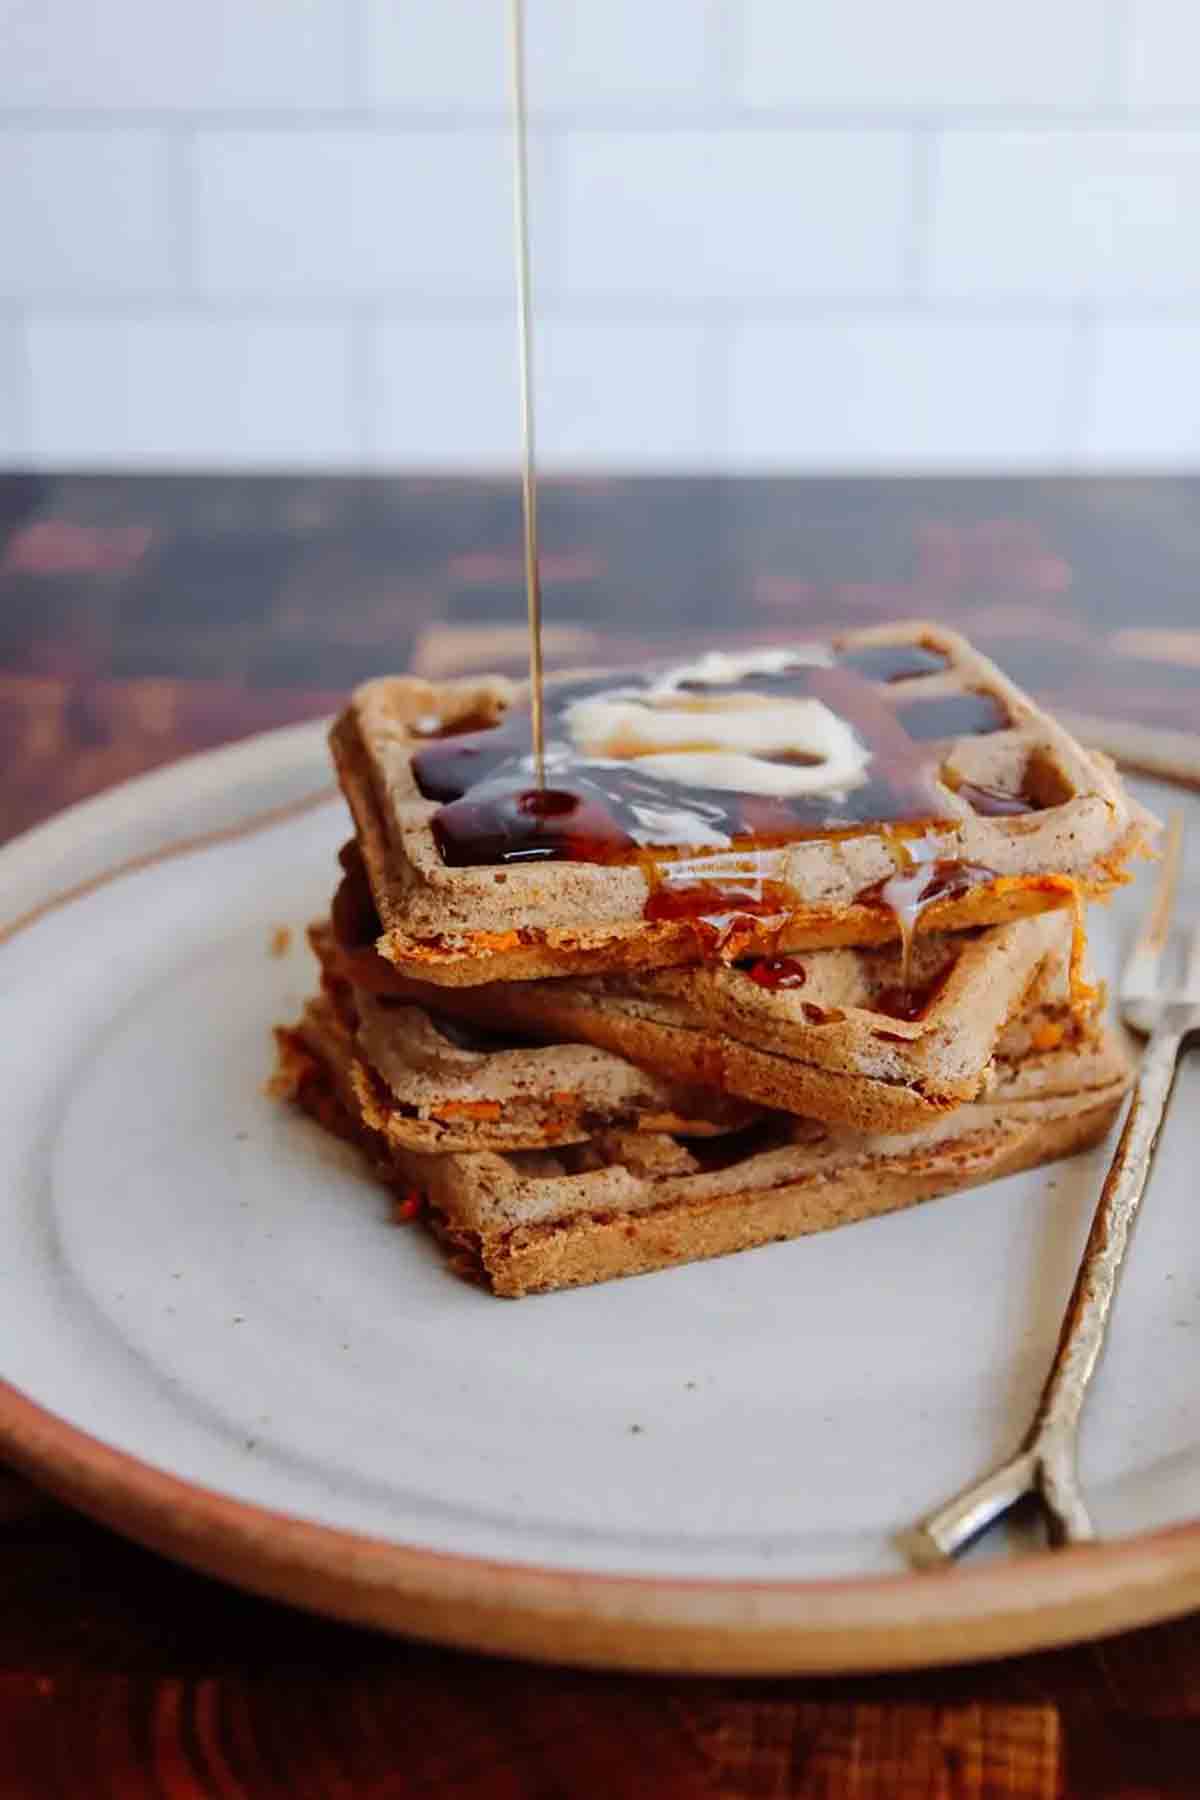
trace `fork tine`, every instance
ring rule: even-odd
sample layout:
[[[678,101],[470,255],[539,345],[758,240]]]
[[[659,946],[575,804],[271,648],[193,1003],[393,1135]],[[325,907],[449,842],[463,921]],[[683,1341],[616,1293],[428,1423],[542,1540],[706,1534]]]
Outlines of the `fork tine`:
[[[1146,996],[1158,989],[1158,968],[1169,934],[1181,863],[1184,828],[1182,814],[1176,810],[1170,818],[1156,893],[1128,958],[1122,975],[1121,990],[1123,996]]]

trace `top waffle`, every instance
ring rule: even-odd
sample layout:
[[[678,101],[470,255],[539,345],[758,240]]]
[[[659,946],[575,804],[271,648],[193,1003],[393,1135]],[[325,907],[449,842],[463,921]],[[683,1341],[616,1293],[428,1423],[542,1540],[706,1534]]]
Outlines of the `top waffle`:
[[[332,745],[380,920],[379,950],[406,974],[449,985],[643,967],[889,940],[906,924],[945,931],[1006,921],[1109,890],[1142,840],[1146,823],[1104,758],[1090,754],[958,635],[918,622],[849,633],[826,645],[702,662],[676,672],[559,678],[548,686],[547,791],[539,794],[521,721],[522,692],[500,677],[438,684],[398,677],[366,683],[334,726]]]

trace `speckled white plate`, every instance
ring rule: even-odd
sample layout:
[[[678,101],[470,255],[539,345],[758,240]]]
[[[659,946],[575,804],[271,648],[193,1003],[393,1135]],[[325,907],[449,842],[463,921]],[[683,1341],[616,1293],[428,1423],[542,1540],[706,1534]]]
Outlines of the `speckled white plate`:
[[[651,1277],[513,1304],[494,1300],[453,1277],[420,1227],[398,1227],[356,1156],[265,1096],[272,1022],[293,1017],[313,976],[301,929],[327,902],[346,818],[328,783],[321,730],[303,727],[189,761],[78,808],[0,852],[0,976],[4,1025],[0,1061],[0,1446],[18,1466],[119,1529],[238,1582],[323,1610],[448,1640],[566,1660],[747,1670],[889,1666],[1001,1653],[1160,1617],[1200,1602],[1200,1236],[1195,1223],[1199,1067],[1185,1069],[1084,1432],[1083,1478],[1107,1544],[1065,1554],[984,1555],[953,1573],[910,1576],[891,1544],[895,1531],[1014,1445],[1038,1391],[1105,1161],[1105,1152],[827,1235]],[[1182,804],[1194,826],[1183,910],[1200,915],[1200,800],[1146,785],[1152,805]],[[1097,957],[1110,968],[1139,903],[1127,894],[1093,926]],[[277,926],[294,928],[290,952],[269,953]]]

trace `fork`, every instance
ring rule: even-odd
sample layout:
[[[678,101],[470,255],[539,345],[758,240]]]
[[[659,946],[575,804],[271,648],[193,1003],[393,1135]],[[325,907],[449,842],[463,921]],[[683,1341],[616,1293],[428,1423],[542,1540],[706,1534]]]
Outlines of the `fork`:
[[[1014,1456],[899,1536],[898,1544],[915,1567],[944,1566],[1026,1496],[1037,1499],[1046,1517],[1052,1546],[1092,1541],[1096,1535],[1077,1477],[1078,1425],[1084,1401],[1101,1352],[1130,1233],[1147,1181],[1183,1047],[1200,1031],[1200,925],[1193,932],[1182,986],[1163,990],[1160,965],[1168,940],[1183,848],[1183,821],[1177,813],[1171,819],[1157,891],[1123,972],[1119,1005],[1124,1022],[1148,1041],[1135,1093],[1096,1211],[1064,1319],[1054,1359],[1029,1431]]]

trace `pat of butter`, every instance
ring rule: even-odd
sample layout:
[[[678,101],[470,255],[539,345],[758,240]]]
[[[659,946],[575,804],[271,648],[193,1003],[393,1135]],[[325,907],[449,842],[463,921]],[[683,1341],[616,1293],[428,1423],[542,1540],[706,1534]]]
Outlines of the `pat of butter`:
[[[633,762],[648,775],[696,787],[778,796],[844,791],[862,783],[870,756],[847,723],[816,698],[778,698],[741,692],[720,701],[653,689],[638,697],[626,689],[582,699],[569,707],[566,723],[576,750],[591,760]],[[768,761],[773,757],[796,757],[799,761]]]

